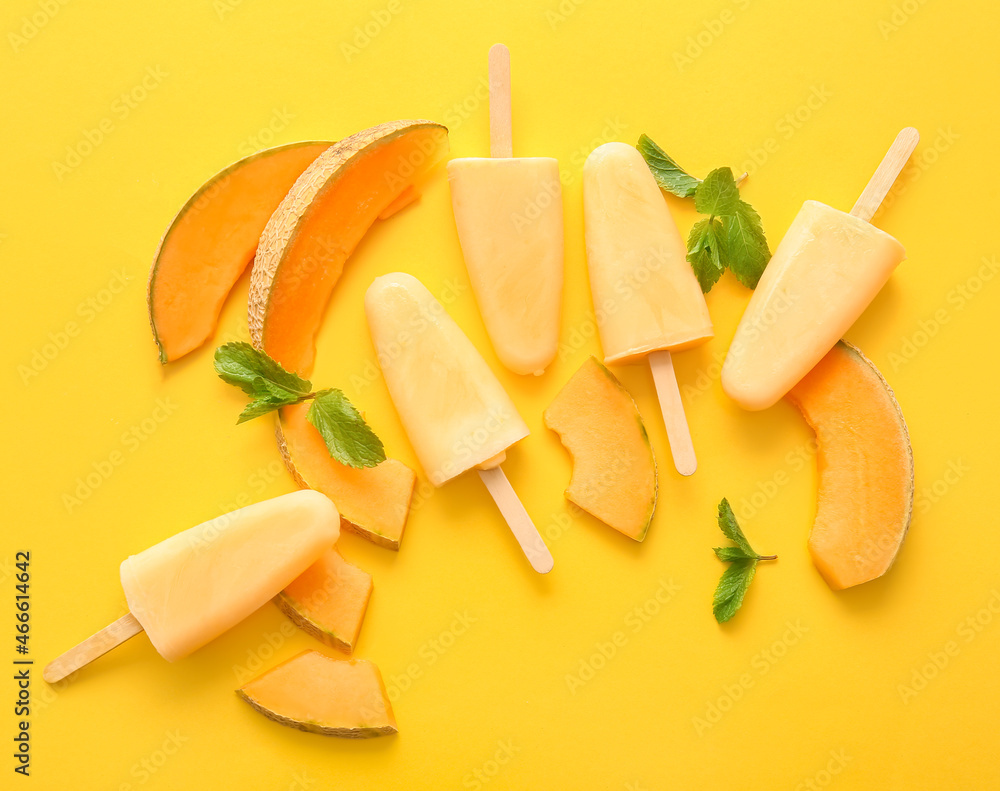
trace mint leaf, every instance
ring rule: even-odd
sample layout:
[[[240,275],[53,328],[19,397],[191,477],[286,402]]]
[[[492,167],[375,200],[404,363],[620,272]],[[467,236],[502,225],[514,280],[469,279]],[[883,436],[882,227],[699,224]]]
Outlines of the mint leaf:
[[[757,556],[752,556],[745,553],[740,547],[716,547],[713,550],[718,558],[723,561],[728,562],[745,559],[757,560]]]
[[[739,194],[731,168],[725,167],[711,171],[695,192],[695,206],[698,212],[712,216],[722,216],[734,213],[740,200]]]
[[[758,561],[776,559],[776,555],[762,556],[754,551],[737,523],[735,516],[727,499],[723,498],[718,507],[718,524],[724,535],[735,543],[736,547],[717,547],[713,550],[719,559],[731,563],[722,576],[716,588],[713,599],[713,612],[718,622],[723,623],[731,619],[740,606],[754,576]]]
[[[687,259],[691,264],[703,292],[707,293],[722,275],[725,266],[722,245],[724,231],[721,223],[718,219],[711,218],[698,221],[692,228],[687,241],[688,252]]]
[[[307,419],[321,434],[332,457],[344,465],[352,467],[374,467],[386,459],[382,443],[357,410],[340,390],[330,389],[318,392],[307,414]]]
[[[739,200],[733,213],[722,218],[729,267],[740,282],[745,286],[752,289],[756,287],[770,259],[771,255],[758,213],[746,202]]]
[[[283,406],[294,403],[297,399],[291,401],[263,396],[252,401],[246,406],[240,414],[237,421],[237,425],[241,424],[249,420],[279,409]]]
[[[720,528],[726,537],[733,541],[742,550],[749,556],[756,559],[760,557],[750,546],[747,540],[741,530],[736,520],[735,516],[727,499],[723,498],[718,507],[718,523]]]
[[[690,197],[694,195],[696,190],[701,182],[687,173],[653,141],[643,133],[639,139],[636,147],[642,155],[660,188],[680,197]]]
[[[732,562],[723,574],[713,595],[713,612],[718,623],[724,623],[733,617],[741,605],[747,590],[755,575],[757,560],[753,559],[740,559]]]
[[[232,342],[217,348],[214,357],[214,366],[217,373],[225,382],[240,387],[246,394],[254,396],[282,396],[286,395],[305,396],[311,392],[311,384],[297,375],[287,371],[277,362],[263,352],[256,349],[247,342]]]

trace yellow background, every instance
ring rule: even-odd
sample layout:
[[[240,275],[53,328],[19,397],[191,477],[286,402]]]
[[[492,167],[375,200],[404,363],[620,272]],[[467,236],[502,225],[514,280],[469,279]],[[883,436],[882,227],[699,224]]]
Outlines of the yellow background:
[[[33,764],[29,788],[747,788],[991,788],[1000,785],[997,740],[1000,631],[997,527],[988,504],[997,477],[995,340],[1000,280],[984,263],[997,256],[999,13],[989,3],[868,0],[793,5],[775,0],[695,3],[281,3],[202,0],[167,4],[15,0],[0,13],[0,169],[1,381],[5,396],[3,482],[2,661],[13,659],[13,553],[32,552]],[[512,49],[515,154],[558,156],[565,178],[566,268],[562,358],[541,379],[517,378],[499,368],[468,288],[441,173],[418,204],[371,231],[349,263],[319,338],[315,383],[340,386],[365,411],[392,455],[416,465],[380,376],[364,378],[373,358],[360,298],[375,275],[401,269],[419,275],[437,295],[456,282],[462,294],[448,307],[511,391],[532,431],[504,466],[556,557],[555,571],[542,579],[531,572],[478,480],[470,475],[420,499],[398,555],[346,535],[343,554],[374,574],[376,587],[356,655],[376,661],[394,695],[400,735],[358,743],[303,734],[263,719],[234,695],[241,668],[268,667],[315,643],[268,606],[191,658],[167,665],[141,635],[55,691],[40,682],[41,664],[124,612],[117,572],[120,559],[234,505],[291,491],[266,420],[235,426],[243,395],[214,377],[210,346],[163,370],[157,362],[144,304],[148,265],[161,233],[178,207],[208,176],[257,147],[303,139],[336,139],[383,120],[422,116],[447,123],[455,156],[487,153],[486,52],[499,39]],[[726,401],[717,369],[749,294],[727,274],[707,298],[718,332],[713,342],[675,357],[701,466],[690,480],[674,473],[648,369],[617,368],[645,417],[660,466],[660,494],[654,524],[641,545],[570,509],[561,494],[571,472],[567,454],[541,423],[541,411],[587,355],[595,353],[582,238],[580,168],[595,144],[649,134],[697,176],[723,164],[752,171],[742,193],[761,213],[772,249],[806,197],[849,209],[898,129],[917,125],[923,139],[879,225],[905,242],[909,257],[849,335],[880,367],[897,393],[913,438],[918,492],[915,518],[896,565],[884,579],[838,594],[827,589],[804,548],[815,506],[816,478],[806,425],[787,403],[753,415]],[[740,614],[723,628],[712,619],[710,599],[722,567],[710,550],[722,542],[713,514],[723,495],[732,501],[754,546],[781,558],[761,569]],[[227,304],[217,339],[245,336],[245,279]],[[124,460],[76,506],[64,498],[116,450]],[[621,632],[615,652],[582,687],[569,684],[587,663]],[[80,151],[104,122],[103,138],[72,168],[66,147]],[[669,199],[684,234],[696,219],[690,206]],[[15,735],[11,706],[5,705],[3,740]]]

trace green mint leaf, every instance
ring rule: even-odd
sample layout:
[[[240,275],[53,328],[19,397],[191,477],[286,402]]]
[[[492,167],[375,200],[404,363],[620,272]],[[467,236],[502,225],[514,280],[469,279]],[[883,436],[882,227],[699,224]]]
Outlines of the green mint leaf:
[[[740,528],[731,507],[726,498],[723,498],[718,507],[718,523],[720,528],[726,537],[733,541],[746,555],[758,560],[760,556],[752,549]]]
[[[701,181],[691,176],[686,172],[652,140],[642,133],[637,144],[637,148],[642,155],[660,188],[680,197],[690,197],[694,195]]]
[[[321,434],[332,457],[344,465],[352,467],[374,467],[386,459],[382,443],[357,410],[340,390],[328,389],[317,394],[307,414],[307,419]]]
[[[237,425],[241,424],[249,420],[279,409],[283,406],[295,402],[281,399],[274,399],[264,396],[251,401],[240,414],[237,421]]]
[[[688,252],[687,259],[691,264],[703,292],[708,293],[724,272],[723,229],[721,221],[712,217],[697,222],[692,228],[687,241]]]
[[[713,597],[713,612],[718,623],[723,623],[731,619],[741,605],[747,590],[754,577],[757,563],[757,559],[741,559],[733,561],[723,574],[718,584]]]
[[[756,556],[749,555],[738,547],[717,547],[712,549],[719,559],[726,562],[730,562],[738,560],[750,559],[757,560]]]
[[[264,353],[253,348],[248,342],[232,342],[216,348],[214,363],[215,370],[223,381],[239,387],[247,394],[253,396],[307,396],[311,391],[311,384],[297,375],[287,371],[277,362]]]
[[[721,216],[733,214],[741,201],[732,171],[727,166],[712,171],[697,188],[695,195],[695,206],[698,212],[712,216]]]
[[[728,262],[728,266],[743,285],[751,289],[755,288],[770,259],[771,255],[764,233],[759,215],[749,204],[740,199],[736,202],[735,210],[722,218]]]

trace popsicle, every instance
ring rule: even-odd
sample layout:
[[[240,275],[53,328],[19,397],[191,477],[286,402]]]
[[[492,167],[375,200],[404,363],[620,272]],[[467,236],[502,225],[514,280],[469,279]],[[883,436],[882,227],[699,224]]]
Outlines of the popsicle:
[[[469,339],[419,280],[403,272],[377,277],[366,293],[365,307],[371,338],[391,397],[420,462],[433,485],[439,486],[475,466],[533,567],[539,574],[550,571],[554,561],[500,467],[507,449],[530,432],[507,393]]]
[[[721,371],[722,389],[746,410],[762,410],[776,403],[822,359],[864,311],[906,255],[900,242],[869,223],[919,140],[918,130],[907,128],[901,131],[850,214],[807,199],[769,262],[739,324]]]
[[[513,158],[511,139],[510,63],[508,50],[502,43],[492,46],[489,57],[490,87],[491,158],[455,158],[448,163],[447,170],[457,231],[475,297],[493,347],[502,363],[514,373],[540,375],[557,352],[563,273],[563,222],[560,178],[557,159],[541,157]]]
[[[606,364],[627,363],[649,359],[676,469],[685,476],[694,473],[697,463],[673,368],[671,353],[692,347],[713,338],[713,327],[704,296],[687,258],[687,249],[653,176],[640,153],[632,146],[612,141],[595,149],[585,162],[583,183],[586,245],[592,297]]]
[[[53,661],[44,669],[43,678],[53,684],[143,630],[157,651],[170,662],[185,657],[254,612],[294,580],[335,543],[339,535],[339,515],[333,503],[321,493],[305,489],[248,506],[190,528],[124,560],[120,573],[129,613]]]

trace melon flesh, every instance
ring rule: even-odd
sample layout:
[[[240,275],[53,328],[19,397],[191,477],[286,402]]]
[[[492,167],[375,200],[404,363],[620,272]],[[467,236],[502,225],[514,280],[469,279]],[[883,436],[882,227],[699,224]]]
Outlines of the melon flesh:
[[[398,550],[405,526],[416,477],[414,471],[398,460],[389,458],[375,467],[353,468],[342,464],[332,457],[320,433],[307,419],[309,402],[282,408],[277,431],[279,448],[286,465],[299,485],[322,492],[339,507],[343,527],[389,549]]]
[[[335,548],[326,551],[323,556],[285,588],[275,599],[277,606],[297,625],[312,636],[330,646],[349,653],[354,649],[373,588],[372,575],[347,562]]]
[[[544,413],[545,425],[556,432],[571,455],[573,467],[570,483],[564,494],[570,501],[615,529],[639,542],[645,538],[655,508],[657,489],[656,465],[649,439],[634,401],[614,375],[591,356],[570,379]]]
[[[391,213],[414,197],[413,185],[448,154],[447,129],[429,121],[395,121],[360,132],[330,147],[301,175],[269,221],[262,234],[251,278],[249,321],[252,342],[291,371],[307,377],[312,370],[315,353],[314,342],[327,303],[349,257],[378,216]]]
[[[238,694],[259,712],[281,724],[317,734],[354,738],[364,738],[396,733],[397,726],[379,670],[373,663],[363,660],[337,660],[316,651],[306,651],[268,671],[237,690]]]
[[[912,451],[906,424],[893,392],[872,362],[853,346],[841,340],[788,394],[789,400],[797,406],[817,436],[818,500],[815,520],[808,542],[814,564],[832,589],[842,589],[876,579],[889,569],[896,557],[911,521],[914,491],[914,471]]]
[[[164,234],[154,258],[148,288],[148,306],[151,326],[162,363],[178,359],[203,344],[213,333],[225,299],[252,259],[260,236],[268,220],[297,178],[315,158],[332,144],[327,142],[300,142],[259,152],[228,167],[214,176],[187,201]]]

